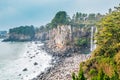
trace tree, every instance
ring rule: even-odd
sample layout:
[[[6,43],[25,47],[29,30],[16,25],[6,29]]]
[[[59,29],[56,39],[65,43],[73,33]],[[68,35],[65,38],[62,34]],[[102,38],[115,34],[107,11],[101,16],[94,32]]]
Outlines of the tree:
[[[91,13],[90,15],[89,13],[88,19],[91,20],[95,20],[95,16],[96,18],[95,14]]]
[[[118,7],[114,7],[116,10],[120,12],[120,3]]]
[[[52,27],[56,27],[58,25],[62,25],[63,24],[64,25],[69,24],[70,20],[70,19],[66,12],[64,11],[61,11],[57,12],[57,13],[53,19],[51,23]]]
[[[109,10],[109,13],[113,12],[112,11],[111,7]]]
[[[33,39],[35,35],[35,30],[33,25],[29,26],[22,26],[11,29],[9,29],[9,34],[12,35],[19,35],[30,36],[31,39]],[[8,37],[12,40],[15,40],[15,37],[14,36],[10,36]]]
[[[101,47],[100,50],[100,52],[101,50],[100,55],[104,54],[111,55],[112,57],[112,53],[114,56],[114,53],[118,52],[120,48],[119,49],[120,45],[120,12],[118,8],[116,9],[118,10],[115,10],[111,13],[106,15],[98,24],[98,31],[99,31],[96,36],[97,44]]]

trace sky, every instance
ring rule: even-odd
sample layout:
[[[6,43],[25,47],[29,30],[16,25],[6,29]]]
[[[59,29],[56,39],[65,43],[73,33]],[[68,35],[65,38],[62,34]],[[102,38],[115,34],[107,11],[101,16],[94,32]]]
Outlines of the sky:
[[[18,27],[22,25],[34,25],[36,27],[40,27],[38,26],[44,25],[50,22],[58,11],[66,11],[68,15],[72,16],[74,14],[77,12],[88,13],[100,13],[104,14],[107,13],[109,8],[114,8],[114,6],[118,6],[118,5],[120,2],[120,0],[0,0],[0,30],[8,30],[9,28]]]

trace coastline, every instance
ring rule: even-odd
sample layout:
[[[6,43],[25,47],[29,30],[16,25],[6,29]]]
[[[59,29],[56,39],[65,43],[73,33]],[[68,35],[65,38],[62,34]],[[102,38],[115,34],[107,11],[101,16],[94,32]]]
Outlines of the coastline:
[[[21,64],[27,63],[30,64],[26,67],[21,66],[21,69],[18,63],[17,65],[13,64],[22,70],[19,70],[23,72],[19,73],[17,71],[17,75],[15,75],[23,80],[71,80],[71,76],[72,72],[77,72],[79,70],[79,66],[80,62],[87,60],[89,57],[90,59],[90,54],[80,54],[80,52],[76,53],[73,48],[70,48],[65,51],[60,52],[62,51],[55,52],[51,50],[53,49],[48,48],[48,45],[47,47],[46,42],[41,42],[41,44],[38,40],[38,42],[36,41],[32,41],[34,42],[28,42],[30,43],[26,45],[26,50],[24,54],[22,55],[20,60],[17,60],[17,62],[21,62]],[[41,71],[41,65],[40,61],[42,57],[41,52],[43,53],[43,56],[46,56],[47,54],[51,56],[52,58],[48,65],[50,65],[45,68],[45,69]],[[32,75],[26,75],[23,73],[29,72],[31,67],[35,68],[34,69],[32,73],[30,74]],[[39,66],[39,70],[38,68]],[[32,63],[32,66],[31,65]]]
[[[1,48],[3,51],[3,53],[4,55],[1,54],[0,57],[1,55],[0,71],[0,79],[3,80],[30,80],[32,79],[42,72],[45,71],[46,68],[52,66],[50,65],[52,58],[52,56],[48,54],[39,47],[43,45],[43,43],[42,43],[38,41],[39,42],[24,42],[26,43],[22,42],[24,43],[14,42],[15,43],[11,42],[1,42],[0,45],[1,43]],[[6,48],[5,52],[4,49],[4,48]],[[2,51],[1,52],[2,54]]]
[[[49,48],[45,45],[40,47],[47,52],[49,54],[53,56],[52,62],[50,64],[53,66],[46,68],[46,70],[44,72],[40,73],[37,77],[32,79],[33,80],[71,80],[71,76],[72,72],[78,72],[79,68],[80,61],[81,62],[83,62],[90,58],[90,54],[83,54],[77,53],[73,51],[70,49],[69,49],[64,52],[54,52]]]

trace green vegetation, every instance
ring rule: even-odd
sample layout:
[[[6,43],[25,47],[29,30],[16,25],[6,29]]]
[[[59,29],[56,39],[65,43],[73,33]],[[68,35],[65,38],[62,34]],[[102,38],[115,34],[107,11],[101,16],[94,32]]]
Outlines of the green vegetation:
[[[35,34],[34,27],[32,25],[30,26],[22,26],[11,29],[9,31],[10,34],[14,33],[17,34],[30,35],[32,37],[34,37],[34,32]]]
[[[48,31],[54,28],[55,28],[59,25],[71,25],[73,30],[74,27],[74,31],[72,35],[74,35],[73,40],[73,42],[72,43],[68,41],[67,40],[67,45],[70,45],[70,43],[75,46],[79,48],[83,47],[85,48],[89,48],[90,44],[89,41],[90,43],[90,28],[91,26],[95,26],[95,23],[101,19],[104,15],[99,14],[101,13],[95,14],[91,13],[91,14],[82,13],[78,12],[75,14],[74,14],[72,18],[69,17],[65,11],[59,11],[52,20],[51,22],[44,26],[46,27],[44,27],[45,29],[43,30]]]
[[[95,54],[96,55],[112,56],[114,56],[114,54],[118,52],[120,49],[120,12],[118,8],[117,10],[116,10],[109,14],[104,17],[100,23],[98,23],[98,31],[99,31],[96,36],[97,44],[98,44],[100,48],[99,47],[99,51],[96,51]]]
[[[84,47],[88,46],[89,40],[88,42],[87,38],[76,38],[75,40],[75,44],[76,46],[80,46]]]
[[[90,75],[95,75],[97,71],[95,69],[91,69],[89,72]]]
[[[28,40],[33,40],[35,36],[35,34],[47,32],[52,29],[57,27],[58,25],[62,26],[60,25],[71,25],[74,29],[75,31],[73,32],[75,32],[73,44],[78,47],[80,48],[81,46],[88,47],[89,47],[90,43],[89,44],[90,36],[89,38],[90,34],[89,35],[90,31],[90,27],[94,25],[95,25],[96,22],[102,18],[100,17],[102,17],[104,16],[98,13],[99,14],[88,14],[76,12],[78,13],[74,14],[72,18],[69,17],[65,11],[60,11],[58,12],[57,12],[55,16],[50,23],[49,23],[44,26],[40,26],[40,28],[35,28],[35,30],[33,26],[22,26],[14,28],[9,30],[9,34],[14,34],[14,37],[13,35],[9,37],[8,41],[11,40],[9,41],[14,41],[14,40],[16,41],[20,39],[18,38],[15,39],[16,36],[19,35],[24,35],[24,37],[27,36],[27,37],[30,36],[30,39]],[[88,32],[87,35],[82,34],[85,35],[81,37],[80,33],[83,33],[84,32]],[[83,32],[82,32],[81,31],[82,28],[83,30]],[[79,34],[75,34],[78,33],[79,33]],[[67,42],[70,43],[72,42]],[[18,35],[15,35],[16,34]],[[76,38],[78,39],[75,39]]]
[[[109,11],[109,14],[108,14],[97,24],[98,32],[96,35],[95,39],[97,40],[97,47],[92,54],[92,58],[89,60],[85,62],[81,63],[82,64],[83,74],[81,74],[81,76],[83,75],[87,75],[85,76],[88,80],[88,78],[91,80],[120,80],[120,4],[119,7],[115,7],[115,10],[113,11]],[[75,80],[74,76],[73,75],[73,80]],[[76,80],[80,80],[82,79],[78,79]],[[79,72],[78,75],[80,72],[79,70]]]
[[[70,25],[74,27],[79,27],[77,28],[83,27],[94,26],[96,22],[100,20],[104,15],[99,14],[101,13],[96,14],[92,13],[90,14],[82,13],[76,12],[78,13],[74,14],[72,18],[69,17],[65,11],[61,11],[57,12],[55,16],[52,20],[51,23],[49,23],[45,26],[48,30],[54,28],[55,28],[59,25]]]
[[[74,72],[72,75],[73,80],[86,80],[86,79],[84,75],[82,67],[80,67],[80,70],[77,77],[77,74],[76,76]]]
[[[92,13],[90,14],[82,13],[76,12],[78,13],[74,14],[71,20],[71,25],[77,27],[89,27],[90,25],[90,27],[95,25],[95,23],[101,19],[104,15],[99,14],[101,13],[96,14]]]
[[[43,32],[47,30],[46,29],[43,25],[38,28],[35,28],[35,33]]]
[[[45,26],[49,29],[55,28],[59,25],[65,25],[69,24],[70,20],[70,18],[65,11],[60,11],[58,12],[57,12],[55,16],[52,20],[51,23],[49,23]]]
[[[63,25],[69,24],[69,19],[70,19],[66,12],[64,11],[59,11],[55,16],[52,21],[52,23],[51,21],[52,26]]]
[[[10,40],[16,41],[20,39],[16,37],[21,37],[20,36],[20,35],[24,36],[24,37],[26,41],[27,39],[26,40],[25,36],[27,36],[30,38],[28,40],[30,40],[34,39],[35,31],[34,27],[32,25],[30,26],[22,26],[11,29],[9,29],[9,36],[10,34],[9,39]],[[17,35],[18,35],[19,36],[17,36]],[[23,40],[24,40],[24,39],[23,38]]]

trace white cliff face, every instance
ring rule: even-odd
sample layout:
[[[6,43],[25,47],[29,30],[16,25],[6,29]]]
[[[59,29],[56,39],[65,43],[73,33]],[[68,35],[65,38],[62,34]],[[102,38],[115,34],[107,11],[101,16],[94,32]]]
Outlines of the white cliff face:
[[[48,34],[49,32],[48,37],[49,35],[48,46],[48,47],[53,49],[53,51],[63,51],[70,47],[70,46],[75,44],[75,39],[78,38],[78,39],[81,38],[85,38],[90,39],[90,33],[89,29],[83,28],[73,27],[70,25],[61,25],[57,26],[57,27],[50,30],[49,30]],[[89,45],[86,47],[89,48]]]
[[[35,34],[35,38],[36,40],[40,40],[43,41],[48,40],[48,32],[44,32],[46,31],[42,32],[38,32]]]
[[[64,25],[66,26],[58,26],[57,29],[58,31],[55,37],[55,42],[57,46],[61,48],[65,45],[66,45],[66,40],[70,40],[71,27],[70,29],[71,26],[68,26]]]
[[[70,25],[63,25],[61,26],[57,26],[57,28],[55,28],[50,31],[49,30],[49,34],[50,38],[49,36],[50,41],[49,42],[49,46],[57,50],[65,49],[65,48],[67,41],[70,41],[71,39],[71,34],[72,36],[71,32],[72,34],[71,30],[72,32],[71,27]]]
[[[30,36],[21,34],[11,34],[9,35],[12,39],[19,40],[30,40],[32,38]]]

